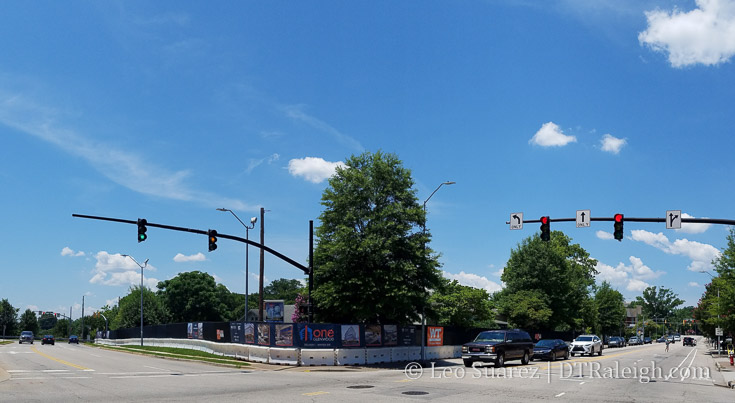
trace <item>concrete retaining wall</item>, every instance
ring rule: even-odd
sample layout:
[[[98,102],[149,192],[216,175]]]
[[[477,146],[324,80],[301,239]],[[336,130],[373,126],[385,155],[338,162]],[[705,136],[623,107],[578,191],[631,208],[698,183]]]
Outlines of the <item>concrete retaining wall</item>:
[[[336,361],[335,349],[301,349],[301,354],[300,365],[305,366],[334,366]]]

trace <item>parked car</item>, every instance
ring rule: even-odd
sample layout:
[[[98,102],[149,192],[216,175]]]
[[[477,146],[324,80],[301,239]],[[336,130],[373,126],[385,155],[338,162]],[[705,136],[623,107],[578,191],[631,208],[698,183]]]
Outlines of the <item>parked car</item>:
[[[55,339],[53,335],[44,335],[42,339],[42,345],[47,344],[55,345]]]
[[[617,336],[613,336],[608,338],[608,346],[609,348],[620,347],[625,347],[626,343],[625,339],[622,337]]]
[[[673,342],[676,342],[681,340],[681,338],[680,334],[674,334],[673,337]]]
[[[569,347],[563,340],[557,339],[541,339],[534,346],[532,359],[536,359],[554,361],[559,358],[565,359],[569,359]]]
[[[658,344],[659,343],[665,343],[667,341],[667,337],[665,336],[663,336],[661,337],[656,340]]]
[[[692,337],[684,337],[683,342],[683,346],[692,346],[692,347],[696,346],[696,340]]]
[[[652,344],[652,338],[650,337],[645,337],[643,341],[644,341],[644,344]]]
[[[23,344],[21,343],[26,342],[33,344],[34,340],[34,335],[32,331],[22,331],[19,338],[19,344]]]
[[[576,353],[582,355],[587,354],[592,355],[596,353],[601,356],[603,347],[602,341],[598,336],[594,335],[580,335],[572,342],[571,349],[571,356],[575,356]]]
[[[79,344],[79,340],[77,336],[75,335],[70,335],[68,341],[69,344],[74,343]]]
[[[494,363],[496,367],[503,367],[506,360],[520,359],[523,365],[528,364],[533,354],[534,346],[529,334],[525,331],[517,329],[512,330],[490,330],[479,333],[475,340],[462,346],[462,356],[465,367],[471,367],[474,362],[489,362]]]
[[[642,344],[641,340],[636,336],[633,336],[629,338],[628,343],[630,345],[638,345]]]

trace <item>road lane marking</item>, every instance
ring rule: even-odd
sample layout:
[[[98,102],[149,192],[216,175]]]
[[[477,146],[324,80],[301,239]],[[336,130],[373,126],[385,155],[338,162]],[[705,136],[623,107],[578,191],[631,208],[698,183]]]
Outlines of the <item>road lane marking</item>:
[[[169,370],[161,368],[150,366],[145,366],[143,367],[148,368],[161,371],[169,371]]]
[[[554,396],[557,397],[555,398],[561,397],[566,394],[564,393],[566,392],[561,392],[563,393],[560,393]]]
[[[301,395],[308,396],[314,396],[326,394],[329,394],[329,392],[321,391],[319,391],[317,392],[304,393]]]
[[[56,358],[46,354],[40,351],[34,347],[32,347],[31,350],[44,357],[52,360],[59,363],[76,368],[82,370],[89,370],[91,369],[75,364],[59,359]]]

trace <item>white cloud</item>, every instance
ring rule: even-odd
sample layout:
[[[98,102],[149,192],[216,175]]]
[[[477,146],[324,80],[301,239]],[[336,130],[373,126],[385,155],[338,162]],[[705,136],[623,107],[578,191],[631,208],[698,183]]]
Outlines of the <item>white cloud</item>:
[[[629,256],[630,265],[626,265],[621,262],[615,267],[603,263],[598,261],[596,268],[598,272],[597,279],[601,281],[608,281],[611,285],[625,287],[626,290],[633,292],[641,291],[651,285],[644,280],[652,280],[661,276],[666,273],[662,271],[655,271],[644,264],[640,258],[633,256]]]
[[[638,35],[639,43],[648,46],[655,51],[668,53],[668,60],[673,67],[682,67],[700,63],[704,65],[715,65],[728,61],[735,53],[735,3],[731,0],[696,0],[697,9],[686,12],[676,9],[672,11],[658,10],[645,12],[649,27]]]
[[[699,286],[701,285],[696,282],[690,282],[687,284],[691,287],[701,287]]]
[[[85,252],[81,251],[76,252],[70,248],[68,247],[64,247],[61,252],[61,256],[75,256],[73,257],[85,256]]]
[[[486,278],[486,277],[462,271],[458,274],[455,274],[443,271],[443,276],[451,280],[457,280],[462,285],[469,286],[486,290],[490,294],[501,290],[503,286]]]
[[[173,257],[174,262],[180,263],[185,262],[194,262],[205,261],[206,259],[205,255],[203,253],[199,252],[199,253],[192,255],[184,255],[180,253],[177,253],[174,258]]]
[[[694,271],[709,270],[713,270],[712,261],[720,256],[720,251],[712,245],[700,243],[695,241],[690,241],[686,239],[676,239],[673,243],[662,233],[655,234],[644,230],[633,230],[631,239],[639,241],[655,247],[669,254],[682,255],[687,257],[692,260],[688,270]]]
[[[609,152],[613,154],[618,154],[623,146],[627,145],[627,140],[625,139],[617,138],[609,134],[605,134],[601,140],[601,149],[604,151]]]
[[[614,235],[611,233],[605,231],[599,230],[596,233],[597,238],[605,240],[612,240],[614,239]]]
[[[575,142],[577,141],[576,137],[565,135],[562,131],[559,126],[552,122],[544,123],[541,128],[532,138],[529,142],[530,143],[545,147],[556,146],[564,146],[571,142]]]
[[[294,120],[303,122],[314,128],[330,135],[341,144],[354,150],[362,152],[364,149],[358,141],[351,137],[342,133],[338,130],[325,122],[307,114],[302,110],[304,106],[298,105],[293,105],[289,106],[283,107],[286,116]]]
[[[140,285],[140,267],[130,259],[119,254],[110,254],[105,251],[100,251],[95,256],[97,262],[93,271],[94,276],[88,281],[93,284],[99,284],[111,286],[119,286],[123,285],[127,286]],[[144,268],[144,286],[154,290],[159,280],[155,278],[149,277],[146,273],[156,270],[154,266],[149,265]]]
[[[682,223],[682,228],[675,231],[679,232],[691,234],[695,234],[702,233],[708,230],[712,225],[707,223]],[[682,213],[682,218],[696,218],[686,213]]]
[[[288,168],[290,174],[294,176],[300,176],[313,183],[319,183],[334,175],[337,167],[344,167],[344,163],[340,161],[336,162],[330,162],[320,158],[310,157],[306,157],[301,159],[293,159],[289,161]]]

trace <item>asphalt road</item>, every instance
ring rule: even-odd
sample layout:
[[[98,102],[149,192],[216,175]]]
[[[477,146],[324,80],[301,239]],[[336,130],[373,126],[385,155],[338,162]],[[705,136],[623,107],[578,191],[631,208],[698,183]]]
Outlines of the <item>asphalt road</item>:
[[[0,401],[211,401],[222,402],[254,399],[267,402],[334,401],[359,402],[380,400],[393,401],[538,401],[542,400],[619,402],[623,401],[680,401],[735,402],[735,391],[714,385],[713,362],[702,343],[693,348],[674,343],[667,354],[664,345],[657,344],[605,350],[602,357],[581,357],[552,363],[535,361],[525,367],[512,360],[504,370],[490,367],[465,368],[459,360],[449,360],[406,371],[401,364],[398,369],[328,367],[287,367],[256,365],[247,369],[236,369],[195,362],[172,360],[99,349],[93,347],[63,344],[41,346],[41,344],[0,346],[0,365],[10,377],[0,383]]]

